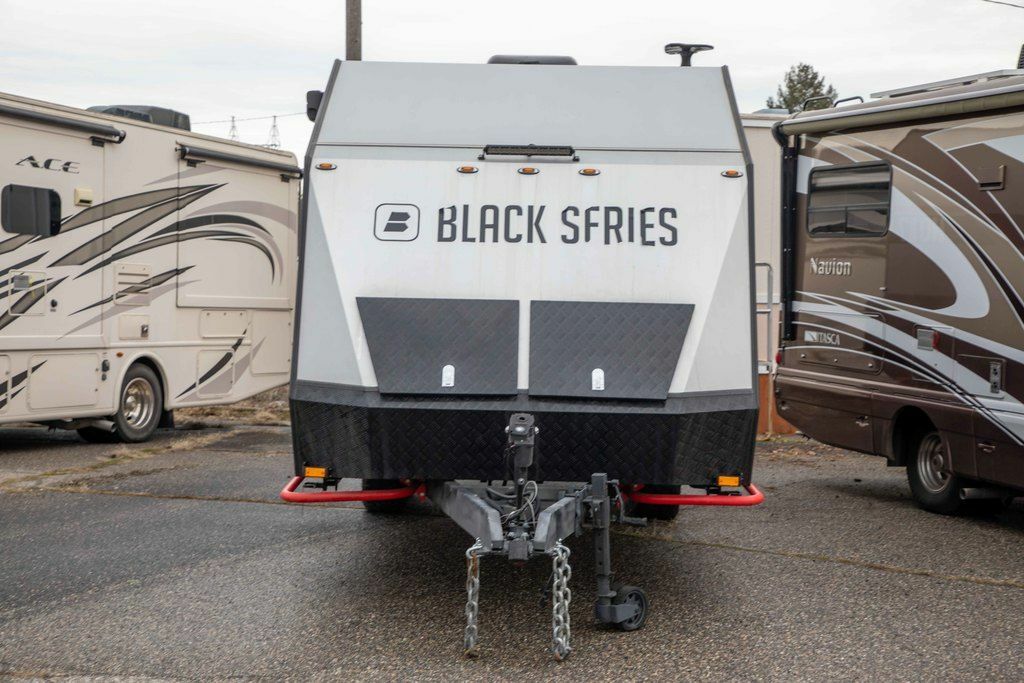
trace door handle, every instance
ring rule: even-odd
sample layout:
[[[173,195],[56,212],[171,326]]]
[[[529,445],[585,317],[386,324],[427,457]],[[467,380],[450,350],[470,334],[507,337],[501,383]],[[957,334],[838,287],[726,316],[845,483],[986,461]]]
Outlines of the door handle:
[[[987,441],[978,441],[977,446],[978,450],[986,454],[991,454],[996,450],[996,446],[994,443]]]
[[[870,423],[868,416],[860,416],[855,420],[855,424],[859,427],[868,427]]]

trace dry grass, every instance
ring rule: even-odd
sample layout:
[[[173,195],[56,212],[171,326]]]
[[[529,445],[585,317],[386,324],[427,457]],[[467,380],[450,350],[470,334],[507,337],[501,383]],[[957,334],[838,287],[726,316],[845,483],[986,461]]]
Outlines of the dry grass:
[[[175,411],[175,420],[178,427],[207,426],[218,424],[240,423],[254,425],[290,425],[290,418],[288,404],[288,386],[282,386],[236,403],[225,405],[207,406],[179,409]]]

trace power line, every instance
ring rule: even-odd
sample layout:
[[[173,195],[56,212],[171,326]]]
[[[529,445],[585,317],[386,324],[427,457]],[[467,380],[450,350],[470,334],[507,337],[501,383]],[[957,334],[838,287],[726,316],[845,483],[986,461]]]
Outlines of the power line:
[[[231,123],[260,120],[268,120],[276,118],[281,118],[294,116],[305,115],[306,111],[292,113],[242,118],[231,117],[227,119],[206,121],[194,121],[190,123],[193,125],[200,125],[224,123]]]
[[[1017,4],[1009,2],[1002,0],[981,0],[984,2],[989,2],[989,3],[1002,5],[1016,8],[1020,9],[1024,9],[1024,5]]]

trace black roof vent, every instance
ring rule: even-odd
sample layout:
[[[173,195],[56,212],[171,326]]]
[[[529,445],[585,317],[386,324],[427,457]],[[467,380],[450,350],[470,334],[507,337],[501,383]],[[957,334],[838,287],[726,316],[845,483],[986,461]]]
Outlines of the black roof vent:
[[[102,105],[89,107],[88,111],[102,113],[169,127],[190,131],[190,117],[186,114],[165,108],[143,105]]]
[[[487,64],[517,64],[540,65],[577,65],[576,60],[570,56],[548,55],[495,55],[488,60]]]

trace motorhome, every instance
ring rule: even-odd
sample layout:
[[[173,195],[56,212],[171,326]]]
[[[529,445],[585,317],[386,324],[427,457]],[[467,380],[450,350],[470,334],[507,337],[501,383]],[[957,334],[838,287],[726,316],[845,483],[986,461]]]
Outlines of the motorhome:
[[[975,500],[997,500],[1024,492],[1024,193],[1024,69],[993,72],[877,93],[873,101],[802,113],[775,126],[783,151],[783,290],[782,339],[775,388],[779,414],[814,439],[850,449],[885,456],[891,465],[905,467],[913,496],[924,508],[948,514]]]
[[[0,94],[0,423],[31,422],[78,431],[87,440],[144,441],[160,423],[167,425],[175,408],[231,402],[287,382],[289,370],[300,170],[291,154],[191,133],[186,115],[154,107],[102,107],[89,111]]]
[[[336,63],[326,93],[309,97],[316,124],[309,148],[291,401],[296,476],[281,496],[293,502],[361,499],[376,510],[400,504],[420,490],[476,539],[468,555],[496,554],[523,561],[535,553],[553,555],[558,577],[568,558],[561,540],[588,527],[598,532],[598,619],[629,631],[642,625],[648,601],[636,587],[611,587],[607,536],[608,516],[621,521],[671,517],[680,504],[748,505],[762,500],[751,480],[758,403],[755,342],[751,162],[725,67],[581,67],[569,58],[501,56],[486,64]],[[565,651],[557,597],[553,605],[556,655]],[[327,491],[345,477],[363,480],[363,491]],[[670,45],[667,50],[684,55],[707,46]],[[320,492],[296,492],[303,479]],[[466,614],[475,614],[472,587]]]

